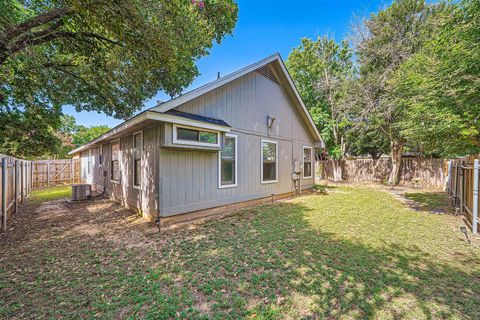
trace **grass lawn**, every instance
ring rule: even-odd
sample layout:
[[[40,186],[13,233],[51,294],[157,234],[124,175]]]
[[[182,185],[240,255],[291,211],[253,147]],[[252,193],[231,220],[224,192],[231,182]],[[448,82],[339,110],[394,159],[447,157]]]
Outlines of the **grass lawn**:
[[[30,200],[36,202],[41,202],[53,200],[61,198],[71,197],[71,186],[57,186],[55,187],[36,189],[32,190],[32,191],[29,197]]]
[[[462,222],[460,217],[431,214],[424,211],[411,209],[386,192],[365,187],[336,187],[326,195],[310,195],[282,202],[244,210],[232,216],[198,225],[161,234],[143,224],[129,212],[105,200],[91,203],[65,205],[69,213],[62,213],[62,217],[41,212],[24,221],[34,226],[24,233],[20,221],[12,234],[0,237],[0,318],[137,318],[160,319],[180,318],[325,319],[480,319],[480,241],[475,240],[473,245],[467,244],[458,230]]]

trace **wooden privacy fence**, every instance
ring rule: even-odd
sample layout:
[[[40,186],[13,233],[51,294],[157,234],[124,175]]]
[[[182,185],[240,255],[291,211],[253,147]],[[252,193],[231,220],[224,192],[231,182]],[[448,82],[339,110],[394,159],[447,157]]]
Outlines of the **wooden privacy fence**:
[[[24,201],[24,198],[32,191],[32,162],[0,154],[0,164],[1,168],[0,175],[1,180],[0,187],[0,193],[1,195],[0,200],[2,219],[2,228],[4,232],[7,226],[7,218],[17,211],[18,204]]]
[[[427,187],[434,187],[443,188],[445,181],[445,160],[441,159],[405,158],[402,161],[400,184]],[[392,168],[392,163],[390,158],[382,158],[377,160],[369,159],[363,159],[347,160],[342,163],[342,176],[345,181],[359,183],[383,183],[387,181]],[[333,180],[333,169],[332,160],[317,161],[318,175],[320,179]]]
[[[80,183],[80,160],[77,158],[73,159],[47,160],[41,160],[33,161],[33,188],[48,187],[52,186],[69,184]]]
[[[0,164],[1,168],[0,173],[0,190],[1,224],[4,231],[6,230],[8,217],[17,212],[18,204],[24,201],[24,198],[29,195],[32,189],[37,188],[61,185],[77,183],[81,182],[80,175],[80,159],[44,160],[30,161],[0,154]]]
[[[448,193],[452,200],[453,205],[465,214],[466,221],[474,234],[478,234],[480,229],[479,218],[479,183],[480,155],[475,156],[468,156],[452,160],[448,162],[448,176],[446,186],[447,193]]]

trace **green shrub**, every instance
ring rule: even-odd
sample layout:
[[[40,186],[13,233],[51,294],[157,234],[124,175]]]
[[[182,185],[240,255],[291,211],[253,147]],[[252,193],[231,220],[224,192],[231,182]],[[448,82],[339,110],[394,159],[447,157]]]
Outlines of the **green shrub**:
[[[312,188],[312,190],[318,193],[325,194],[327,193],[327,185],[317,184],[315,184]]]

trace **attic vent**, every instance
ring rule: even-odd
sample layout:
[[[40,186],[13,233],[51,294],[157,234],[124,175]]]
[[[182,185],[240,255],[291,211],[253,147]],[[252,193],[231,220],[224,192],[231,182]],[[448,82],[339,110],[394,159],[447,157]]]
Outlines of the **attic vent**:
[[[280,83],[278,79],[273,71],[269,65],[267,65],[260,68],[256,69],[256,73],[257,71],[259,74],[272,81],[279,85]]]

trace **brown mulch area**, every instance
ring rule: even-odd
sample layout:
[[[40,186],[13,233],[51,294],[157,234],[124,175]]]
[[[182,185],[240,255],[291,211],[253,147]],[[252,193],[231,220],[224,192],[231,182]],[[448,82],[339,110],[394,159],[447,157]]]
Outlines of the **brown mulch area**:
[[[138,217],[135,213],[107,199],[98,198],[93,200],[80,202],[69,202],[65,199],[50,201],[42,203],[30,202],[21,205],[18,213],[13,216],[9,223],[7,233],[0,233],[0,241],[4,244],[0,248],[0,256],[8,255],[8,250],[14,248],[36,246],[42,241],[49,241],[61,239],[67,242],[71,239],[79,239],[85,236],[89,237],[94,235],[129,244],[133,246],[144,240],[145,234],[159,231],[147,221]]]

